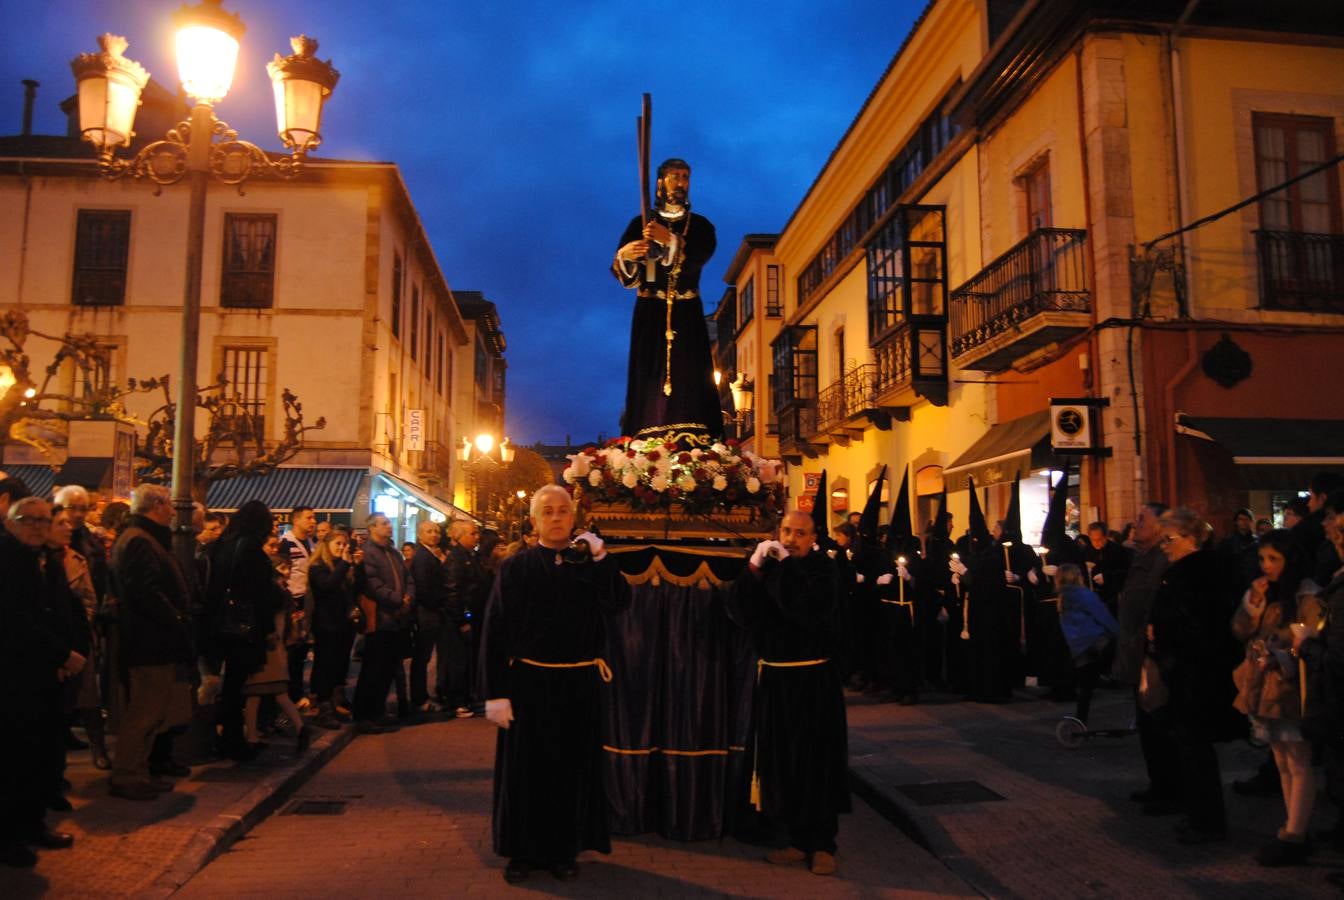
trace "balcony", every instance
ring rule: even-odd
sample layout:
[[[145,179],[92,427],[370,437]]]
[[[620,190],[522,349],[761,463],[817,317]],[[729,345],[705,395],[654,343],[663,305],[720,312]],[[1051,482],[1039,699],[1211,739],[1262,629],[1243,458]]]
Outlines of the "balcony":
[[[995,372],[1009,368],[1013,362],[1034,351],[1067,338],[1091,326],[1092,306],[1085,262],[1086,230],[1045,228],[1033,232],[952,293],[950,311],[952,361],[961,368]]]
[[[872,348],[876,361],[874,377],[875,401],[873,405],[887,413],[894,413],[898,420],[905,421],[909,419],[909,408],[918,397],[925,397],[934,405],[945,406],[947,402],[946,321],[940,316],[919,316],[901,325],[879,340]]]
[[[810,442],[816,444],[838,443],[844,446],[851,439],[862,440],[866,424],[861,420],[865,417],[880,430],[889,430],[891,422],[891,411],[880,408],[878,402],[878,367],[871,364],[853,367],[839,380],[818,394],[813,434],[809,436]]]
[[[1308,312],[1344,313],[1344,235],[1260,230],[1255,232],[1260,280],[1260,308]]]
[[[815,421],[817,412],[815,399],[797,399],[778,410],[779,450],[781,457],[791,462],[800,463],[803,456],[816,458],[817,450],[808,440],[808,436],[816,433]]]

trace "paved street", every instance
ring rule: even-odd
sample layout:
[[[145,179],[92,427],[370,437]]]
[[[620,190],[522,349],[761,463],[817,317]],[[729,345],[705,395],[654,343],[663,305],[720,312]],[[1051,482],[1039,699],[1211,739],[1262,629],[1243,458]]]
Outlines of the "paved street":
[[[359,737],[286,805],[306,799],[347,801],[342,815],[275,815],[192,879],[179,895],[185,898],[497,895],[621,896],[871,897],[974,896],[967,886],[927,853],[863,803],[841,821],[839,878],[817,878],[800,866],[782,869],[763,862],[761,849],[734,841],[682,843],[648,837],[615,839],[612,855],[583,854],[579,881],[566,885],[541,872],[516,889],[502,881],[503,861],[490,852],[489,811],[494,726],[479,720],[425,724],[390,735]]]

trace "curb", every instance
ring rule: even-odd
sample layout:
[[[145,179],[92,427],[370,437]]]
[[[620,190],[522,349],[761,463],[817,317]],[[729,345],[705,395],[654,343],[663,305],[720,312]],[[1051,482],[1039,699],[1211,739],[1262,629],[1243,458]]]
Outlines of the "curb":
[[[326,732],[313,741],[309,751],[303,758],[288,766],[270,773],[240,800],[197,830],[185,848],[170,861],[165,870],[141,896],[149,898],[168,897],[177,891],[214,858],[281,806],[291,795],[352,741],[356,734],[354,726],[347,724],[338,730]]]
[[[885,819],[926,850],[973,891],[984,897],[998,897],[1011,896],[991,875],[964,853],[931,816],[922,812],[916,803],[892,790],[873,774],[851,763],[849,767],[850,790]]]

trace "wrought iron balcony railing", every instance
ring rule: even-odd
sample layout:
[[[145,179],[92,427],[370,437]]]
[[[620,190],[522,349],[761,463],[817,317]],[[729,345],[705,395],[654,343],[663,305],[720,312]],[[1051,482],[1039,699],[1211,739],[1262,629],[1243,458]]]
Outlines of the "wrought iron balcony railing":
[[[1344,312],[1344,234],[1325,234],[1264,230],[1255,231],[1260,279],[1260,302],[1261,308],[1315,312]]]
[[[1002,334],[1022,329],[1027,320],[1044,313],[1091,313],[1091,301],[1085,261],[1086,231],[1081,229],[1044,228],[1033,232],[952,293],[950,307],[951,352],[955,359],[977,351]]]
[[[862,412],[876,407],[876,395],[875,380],[877,369],[872,363],[853,367],[838,380],[818,394],[815,421],[815,434],[826,434],[841,428],[852,418]]]

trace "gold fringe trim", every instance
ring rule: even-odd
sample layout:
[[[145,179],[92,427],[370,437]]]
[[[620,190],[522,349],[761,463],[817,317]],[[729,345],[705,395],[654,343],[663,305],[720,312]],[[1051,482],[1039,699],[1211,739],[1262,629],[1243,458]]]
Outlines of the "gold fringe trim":
[[[709,590],[711,586],[716,587],[724,583],[716,577],[707,562],[702,561],[696,569],[688,575],[676,575],[670,571],[658,556],[654,556],[649,566],[644,572],[634,575],[622,574],[629,585],[641,585],[649,583],[658,588],[664,580],[681,587],[698,587],[702,590]]]
[[[619,748],[604,744],[603,749],[608,752],[621,755],[640,756],[649,756],[656,753],[669,756],[695,757],[714,756],[726,756],[731,752],[745,752],[745,747],[731,745],[728,749],[692,750],[678,750],[666,748],[654,747],[643,749],[631,749]]]

